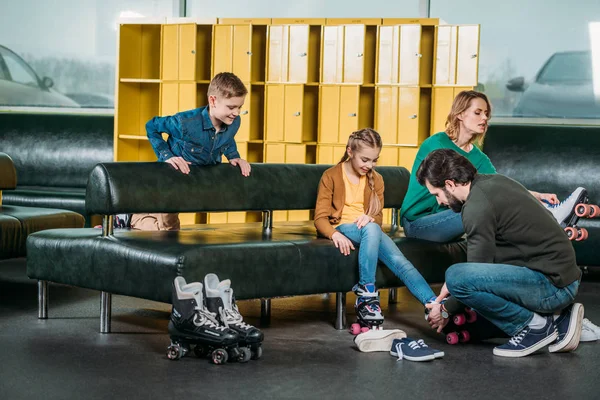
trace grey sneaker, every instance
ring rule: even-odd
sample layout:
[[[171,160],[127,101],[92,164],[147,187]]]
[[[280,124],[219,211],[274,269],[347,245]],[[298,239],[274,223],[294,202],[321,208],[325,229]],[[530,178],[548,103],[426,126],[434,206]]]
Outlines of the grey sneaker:
[[[554,321],[558,334],[556,342],[549,346],[549,352],[568,352],[577,349],[580,339],[582,327],[582,322],[584,311],[583,305],[579,303],[574,303],[563,310],[558,318]]]
[[[582,328],[580,342],[588,342],[595,341],[600,339],[600,328],[594,324],[588,319],[584,318],[582,322]]]

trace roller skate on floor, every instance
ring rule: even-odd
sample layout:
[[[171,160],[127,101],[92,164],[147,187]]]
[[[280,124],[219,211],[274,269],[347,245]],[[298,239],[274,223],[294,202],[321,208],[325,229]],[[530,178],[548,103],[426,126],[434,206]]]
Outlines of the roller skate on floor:
[[[230,279],[219,281],[217,274],[206,274],[204,281],[204,289],[206,297],[207,308],[211,313],[216,314],[218,321],[223,325],[236,331],[239,336],[239,346],[242,351],[246,349],[251,352],[251,359],[259,359],[262,355],[262,343],[264,336],[260,330],[251,325],[244,322],[236,304]]]
[[[579,187],[562,202],[558,204],[551,204],[545,201],[543,203],[545,208],[549,210],[560,225],[564,230],[570,240],[582,241],[588,238],[588,231],[584,228],[578,227],[577,224],[580,218],[595,218],[600,217],[600,207],[597,205],[589,204],[589,200],[587,191],[584,187]]]
[[[173,304],[172,311],[168,327],[171,343],[167,350],[167,357],[172,360],[177,360],[186,355],[193,349],[194,353],[199,357],[209,356],[214,364],[223,364],[230,360],[244,362],[250,360],[250,350],[246,348],[238,348],[239,336],[235,330],[220,325],[214,314],[210,313],[205,305],[203,295],[203,284],[198,282],[187,284],[183,277],[178,277],[174,279],[172,300]]]
[[[352,324],[350,328],[350,333],[357,335],[372,330],[380,330],[384,320],[381,310],[379,299],[379,294],[376,290],[374,284],[368,284],[364,285],[360,284],[356,284],[351,290],[357,295],[355,306],[355,310],[357,315],[357,322]]]

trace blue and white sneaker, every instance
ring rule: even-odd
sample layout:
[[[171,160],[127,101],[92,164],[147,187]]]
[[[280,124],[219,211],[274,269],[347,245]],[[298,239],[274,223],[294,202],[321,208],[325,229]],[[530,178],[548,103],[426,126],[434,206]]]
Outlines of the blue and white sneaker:
[[[558,318],[554,321],[558,334],[556,342],[549,346],[549,352],[568,352],[576,350],[579,344],[582,331],[582,323],[584,311],[583,305],[579,303],[574,303],[563,310]]]
[[[435,358],[440,358],[444,357],[445,353],[443,351],[431,348],[425,343],[423,339],[420,339],[416,342],[423,348],[430,349],[433,353]]]
[[[434,351],[426,347],[422,347],[416,340],[409,338],[404,338],[402,339],[394,339],[390,352],[392,356],[398,357],[398,361],[404,359],[411,361],[430,361],[435,359]]]
[[[577,204],[584,202],[587,196],[587,192],[585,188],[579,186],[575,191],[559,204],[552,205],[546,201],[542,203],[546,209],[548,209],[559,224],[563,228],[574,225],[579,220],[575,213],[575,208]]]
[[[558,335],[552,316],[548,316],[546,319],[546,325],[540,329],[533,329],[528,326],[515,335],[505,344],[494,348],[493,354],[497,356],[508,357],[523,357],[533,353],[554,342]]]

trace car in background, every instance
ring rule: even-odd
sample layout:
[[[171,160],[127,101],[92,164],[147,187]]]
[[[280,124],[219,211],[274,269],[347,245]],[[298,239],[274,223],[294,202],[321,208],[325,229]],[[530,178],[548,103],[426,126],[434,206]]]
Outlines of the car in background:
[[[523,77],[518,77],[510,80],[506,86],[508,90],[515,92],[522,92],[522,96],[513,111],[513,116],[518,117],[574,118],[591,118],[600,119],[600,98],[596,98],[593,88],[593,73],[591,52],[587,51],[555,52],[545,63],[539,71],[531,84],[527,85]],[[600,79],[600,70],[597,75],[596,79]]]
[[[80,107],[78,103],[51,88],[54,84],[52,79],[48,77],[39,78],[35,71],[19,56],[5,46],[0,45],[0,106],[41,106],[64,107]]]
[[[77,92],[75,93],[65,93],[65,97],[66,96],[78,103],[81,107],[96,108],[114,108],[114,96],[100,93],[83,93]]]

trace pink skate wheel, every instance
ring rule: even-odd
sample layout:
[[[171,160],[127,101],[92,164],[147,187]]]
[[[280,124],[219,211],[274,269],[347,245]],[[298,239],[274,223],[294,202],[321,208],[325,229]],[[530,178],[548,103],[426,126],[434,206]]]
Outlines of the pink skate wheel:
[[[590,206],[587,204],[583,203],[579,203],[575,208],[575,214],[579,217],[585,217],[585,216],[590,214]]]
[[[578,241],[582,241],[587,239],[588,237],[588,231],[584,228],[579,228],[578,235],[576,239],[574,240]]]
[[[446,340],[448,344],[453,345],[459,343],[459,338],[457,333],[456,332],[452,332],[446,335]]]
[[[565,231],[569,240],[573,240],[578,237],[577,230],[573,227],[568,227],[564,228]]]
[[[369,331],[371,329],[368,327],[361,327],[360,330],[361,333],[364,333]]]
[[[354,335],[359,335],[357,334],[361,333],[361,328],[359,324],[357,323],[353,323],[350,328],[349,331],[350,333]]]
[[[460,342],[465,343],[470,341],[470,335],[468,331],[463,330],[463,331],[460,332]]]
[[[600,207],[597,205],[590,205],[591,210],[590,211],[589,217],[591,218],[595,218],[599,216],[600,216]]]
[[[457,325],[459,326],[465,324],[467,320],[467,317],[463,314],[458,314],[453,317],[453,322]]]
[[[473,323],[477,320],[477,316],[476,312],[471,309],[465,309],[467,321],[469,323]]]

